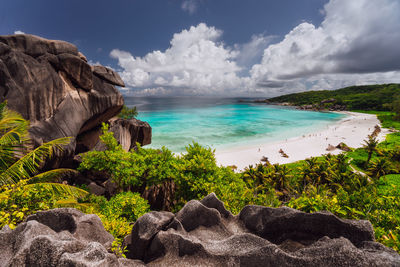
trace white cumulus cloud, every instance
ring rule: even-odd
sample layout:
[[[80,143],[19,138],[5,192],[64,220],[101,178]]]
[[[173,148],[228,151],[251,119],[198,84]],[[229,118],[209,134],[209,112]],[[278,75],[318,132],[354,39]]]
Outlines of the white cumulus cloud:
[[[198,24],[200,25],[189,27],[191,28],[175,34],[170,42],[170,47],[164,51],[154,51],[142,57],[134,57],[131,53],[115,49],[111,51],[111,57],[117,59],[119,65],[123,70],[120,74],[122,78],[128,86],[138,88],[165,87],[171,87],[176,88],[175,92],[186,94],[213,94],[227,90],[234,90],[241,86],[242,79],[237,76],[240,68],[235,61],[237,54],[236,50],[225,47],[223,43],[219,41],[223,32],[213,27],[209,27],[203,23]]]
[[[286,35],[282,41],[265,49],[261,63],[254,65],[251,71],[252,78],[260,84],[267,84],[271,82],[283,81],[323,74],[354,74],[393,71],[400,69],[400,51],[399,47],[400,39],[400,0],[359,0],[355,1],[341,0],[332,0],[324,7],[325,19],[319,27],[306,22],[299,25]]]
[[[142,57],[136,57],[129,52],[116,49],[112,50],[111,57],[115,58],[122,69],[119,73],[129,88],[134,89],[137,94],[155,94],[172,95],[176,94],[209,95],[274,95],[307,90],[337,89],[343,86],[380,83],[400,83],[400,0],[330,0],[320,12],[325,16],[320,26],[304,22],[295,27],[278,42],[276,36],[269,36],[255,33],[247,43],[226,46],[222,41],[222,31],[202,23],[191,27],[173,35],[169,48],[164,51],[153,51]],[[193,0],[183,1],[182,8],[189,12],[195,12],[197,2]],[[195,6],[190,10],[190,2]]]
[[[17,30],[13,32],[15,33],[13,34],[25,34],[23,31]]]

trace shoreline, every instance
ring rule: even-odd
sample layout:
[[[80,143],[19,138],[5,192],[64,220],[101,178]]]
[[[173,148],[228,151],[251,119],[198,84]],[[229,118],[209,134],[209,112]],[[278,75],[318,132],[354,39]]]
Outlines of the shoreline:
[[[282,164],[294,162],[315,156],[320,156],[327,153],[336,154],[343,152],[339,148],[329,152],[325,149],[330,145],[337,146],[341,141],[350,147],[355,148],[361,147],[367,136],[373,132],[375,125],[381,125],[376,115],[345,111],[341,111],[337,112],[348,116],[328,126],[324,129],[313,132],[306,135],[295,137],[288,139],[256,145],[243,146],[235,148],[216,150],[215,153],[218,165],[228,166],[235,165],[239,171],[250,165],[255,165],[261,162],[261,157],[267,157],[271,164],[277,163]],[[377,138],[380,142],[384,140],[390,130],[382,128]],[[288,158],[282,157],[278,150],[282,149],[289,157]]]

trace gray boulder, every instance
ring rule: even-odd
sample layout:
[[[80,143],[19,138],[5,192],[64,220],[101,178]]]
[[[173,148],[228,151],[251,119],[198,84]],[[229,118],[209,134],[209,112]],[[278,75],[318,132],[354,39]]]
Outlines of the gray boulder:
[[[3,266],[111,266],[144,266],[140,261],[130,260],[119,258],[108,251],[113,240],[112,236],[104,230],[100,220],[96,215],[86,215],[74,209],[55,209],[48,211],[42,212],[29,216],[26,221],[17,226],[14,230],[4,227],[0,232],[0,265]]]
[[[76,238],[80,240],[98,242],[108,248],[111,247],[111,244],[114,239],[112,235],[106,232],[99,217],[93,214],[85,214],[73,208],[61,208],[45,211],[41,211],[27,217],[26,222],[34,220],[50,228],[56,232],[67,231],[71,233]]]
[[[124,150],[128,151],[136,147],[136,142],[143,146],[151,143],[152,133],[152,129],[150,125],[146,122],[141,121],[134,118],[130,119],[113,118],[109,120],[109,129],[114,133],[114,137],[118,140]],[[93,149],[96,150],[101,151],[106,149],[105,145],[100,141],[94,145]],[[98,132],[96,134],[94,131],[89,134],[96,135],[94,134],[100,135],[102,130],[98,128]],[[89,141],[93,140],[92,138],[88,138]]]
[[[136,141],[142,145],[146,145],[151,143],[152,133],[152,129],[148,123],[133,118],[131,119],[114,119],[110,120],[110,129],[114,134],[114,135],[124,149],[128,151],[136,146]]]
[[[27,34],[15,34],[17,35],[0,36],[0,43],[4,43],[6,45],[31,56],[36,57],[48,53],[56,55],[66,53],[74,55],[78,55],[78,50],[76,46],[70,43],[64,41],[58,40],[50,40],[33,35]]]
[[[125,87],[125,85],[123,81],[120,77],[120,76],[110,69],[100,65],[94,65],[96,66],[92,66],[93,74],[94,74],[114,85]]]
[[[309,214],[285,207],[279,208],[271,208],[259,206],[246,206],[236,217],[225,209],[223,203],[212,193],[201,201],[191,200],[177,214],[154,212],[145,215],[138,219],[133,227],[132,234],[125,239],[129,250],[127,257],[145,262],[149,266],[336,266],[400,266],[400,255],[394,251],[374,241],[374,235],[372,226],[368,221],[360,220],[349,220],[341,219],[329,213],[319,212]]]
[[[60,64],[60,68],[65,72],[70,80],[78,87],[83,89],[89,92],[93,89],[93,74],[90,65],[85,61],[78,56],[66,53],[64,53],[57,56]]]
[[[320,212],[309,214],[285,207],[281,208],[271,208],[259,206],[246,206],[237,216],[233,216],[217,198],[213,193],[201,201],[191,200],[176,214],[168,212],[150,212],[140,217],[133,227],[132,233],[126,237],[124,241],[128,251],[126,255],[128,259],[120,258],[109,252],[113,237],[105,231],[99,218],[95,215],[84,214],[77,210],[69,208],[57,209],[37,213],[30,216],[13,230],[6,226],[0,232],[0,266],[187,266],[372,266],[400,266],[400,254],[374,241],[374,233],[371,225],[368,221],[345,220],[325,212]]]

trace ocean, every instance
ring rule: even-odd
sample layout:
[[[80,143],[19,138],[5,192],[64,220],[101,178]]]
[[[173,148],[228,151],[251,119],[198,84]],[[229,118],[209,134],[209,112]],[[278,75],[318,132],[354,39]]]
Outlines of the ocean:
[[[125,104],[129,107],[136,106],[139,112],[138,119],[148,122],[152,128],[152,144],[145,147],[159,148],[164,146],[177,153],[184,151],[186,146],[194,141],[204,146],[209,146],[215,149],[221,150],[263,143],[278,141],[307,134],[325,128],[330,124],[345,117],[345,115],[329,112],[318,112],[297,110],[293,108],[255,103],[249,102],[254,99],[234,98],[177,97],[125,97]],[[248,102],[239,102],[244,99]]]

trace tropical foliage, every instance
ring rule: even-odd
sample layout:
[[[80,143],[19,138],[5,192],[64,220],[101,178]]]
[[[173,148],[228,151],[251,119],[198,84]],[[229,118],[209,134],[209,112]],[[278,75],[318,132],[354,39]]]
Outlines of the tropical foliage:
[[[124,105],[122,109],[118,115],[119,118],[127,119],[131,119],[136,117],[138,114],[137,108],[136,107],[130,108]]]
[[[63,146],[69,143],[69,138],[63,138],[51,141],[33,149],[28,134],[29,122],[23,119],[20,114],[8,109],[5,102],[0,105],[0,228],[7,224],[12,229],[29,215],[41,210],[46,210],[59,207],[74,207],[86,212],[95,213],[99,215],[106,229],[116,237],[116,243],[112,246],[116,252],[122,255],[124,250],[121,246],[122,240],[131,230],[131,223],[149,210],[149,204],[138,193],[126,192],[116,195],[108,201],[103,197],[97,197],[89,194],[86,190],[65,184],[60,182],[64,176],[77,172],[69,169],[56,169],[44,172],[40,172],[43,163],[55,153],[60,152]]]
[[[29,214],[41,209],[46,209],[55,207],[57,200],[69,197],[81,197],[87,194],[87,192],[78,188],[55,182],[64,175],[75,171],[67,169],[57,169],[45,172],[39,173],[39,169],[46,159],[50,158],[54,152],[60,151],[61,147],[69,143],[69,138],[65,138],[57,139],[42,145],[34,149],[30,149],[31,146],[28,131],[29,122],[23,119],[21,115],[7,108],[6,102],[0,104],[0,218],[0,225],[9,224],[12,228]]]

